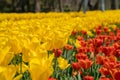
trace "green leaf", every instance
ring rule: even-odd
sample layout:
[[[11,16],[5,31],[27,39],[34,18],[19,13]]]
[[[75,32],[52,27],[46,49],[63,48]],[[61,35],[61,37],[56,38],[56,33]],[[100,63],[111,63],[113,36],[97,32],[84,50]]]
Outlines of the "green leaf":
[[[79,73],[78,76],[77,74],[78,80],[82,80],[81,77],[81,75]]]
[[[75,76],[73,80],[77,80],[77,78]]]

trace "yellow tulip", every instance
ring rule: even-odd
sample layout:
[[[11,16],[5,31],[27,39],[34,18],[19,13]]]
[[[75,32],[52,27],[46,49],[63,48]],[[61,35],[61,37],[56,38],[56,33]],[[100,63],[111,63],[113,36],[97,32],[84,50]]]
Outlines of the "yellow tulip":
[[[15,66],[11,65],[9,66],[0,66],[0,80],[13,80],[14,77],[16,73],[16,69]]]
[[[47,55],[46,57],[43,57],[39,58],[41,57],[32,58],[30,62],[30,71],[32,79],[33,80],[47,80],[50,76],[50,74],[51,76],[53,72],[52,63],[52,62],[54,55],[51,55],[48,59]]]
[[[61,57],[60,57],[56,60],[58,60],[59,67],[64,70],[65,69],[71,64],[68,64],[68,61]]]
[[[95,36],[94,35],[91,31],[87,31],[87,35],[89,35],[91,37]]]
[[[80,41],[76,39],[76,43],[75,44],[77,48],[80,48],[81,47],[80,42]]]
[[[14,39],[9,39],[7,43],[6,42],[6,46],[10,46],[11,48],[10,47],[10,52],[15,52],[13,53],[17,54],[21,53],[21,49],[22,51],[21,46],[19,40],[16,39],[18,38],[12,38]]]
[[[8,65],[11,61],[13,57],[13,54],[9,52],[10,48],[11,47],[5,47],[4,49],[0,49],[0,66],[4,66]]]

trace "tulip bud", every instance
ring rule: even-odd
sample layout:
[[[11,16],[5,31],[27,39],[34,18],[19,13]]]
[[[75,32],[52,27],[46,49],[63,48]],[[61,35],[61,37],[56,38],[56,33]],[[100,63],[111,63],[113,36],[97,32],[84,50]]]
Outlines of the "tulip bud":
[[[62,52],[62,50],[60,49],[56,50],[55,48],[53,51],[55,55],[55,57],[57,57],[61,56]]]

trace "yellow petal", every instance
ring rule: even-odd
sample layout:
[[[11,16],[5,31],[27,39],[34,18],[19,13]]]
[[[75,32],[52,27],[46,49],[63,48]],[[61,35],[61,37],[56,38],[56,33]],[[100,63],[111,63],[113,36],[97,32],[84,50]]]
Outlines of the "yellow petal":
[[[65,69],[71,64],[68,64],[68,61],[61,57],[60,57],[56,60],[58,60],[59,66],[61,69]]]

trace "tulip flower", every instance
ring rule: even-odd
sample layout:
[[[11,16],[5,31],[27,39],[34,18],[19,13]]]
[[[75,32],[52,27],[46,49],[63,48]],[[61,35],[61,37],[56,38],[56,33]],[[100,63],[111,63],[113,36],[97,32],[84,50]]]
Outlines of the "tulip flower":
[[[56,60],[58,60],[59,67],[64,70],[65,69],[71,64],[68,64],[68,61],[61,57],[60,57]]]
[[[84,80],[94,80],[94,77],[92,76],[86,76],[85,75]]]

